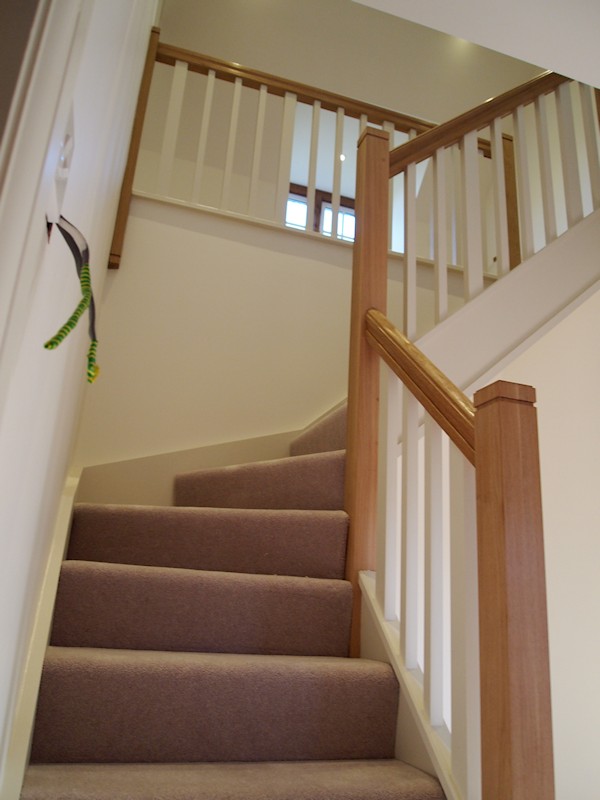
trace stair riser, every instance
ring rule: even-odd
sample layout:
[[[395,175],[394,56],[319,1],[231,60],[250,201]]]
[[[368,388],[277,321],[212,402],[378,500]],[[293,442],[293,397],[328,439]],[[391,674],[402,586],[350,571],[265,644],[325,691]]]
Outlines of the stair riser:
[[[133,659],[128,653],[50,648],[42,681],[32,753],[32,762],[137,762],[270,761],[393,757],[398,685],[388,665],[355,660],[299,659],[280,657],[137,653]]]
[[[305,576],[319,578],[343,578],[346,552],[347,517],[342,511],[276,511],[191,508],[162,508],[80,505],[75,509],[68,554],[70,559],[220,571]]]
[[[206,506],[224,508],[298,509],[344,509],[344,482],[345,450],[332,453],[300,456],[276,461],[208,470],[175,476],[175,505],[180,506]]]
[[[65,786],[69,791],[69,798],[92,800],[229,800],[445,800],[440,786],[433,778],[401,762],[388,760],[352,761],[287,762],[283,763],[174,764],[38,765],[29,768],[21,800],[65,800]]]
[[[138,567],[87,562],[64,562],[59,584],[51,642],[58,646],[117,648],[172,651],[347,656],[352,596],[351,586],[348,582],[284,577],[197,572],[190,570]]]

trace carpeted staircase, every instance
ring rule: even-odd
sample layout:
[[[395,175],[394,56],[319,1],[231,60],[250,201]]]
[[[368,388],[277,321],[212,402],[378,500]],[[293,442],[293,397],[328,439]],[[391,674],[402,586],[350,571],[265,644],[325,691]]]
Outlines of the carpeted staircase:
[[[21,797],[25,800],[436,800],[444,797],[437,780],[394,759],[398,685],[388,664],[347,657],[351,607],[351,586],[343,580],[347,524],[343,510],[343,414],[342,410],[298,438],[288,459],[192,473],[175,478],[175,507],[109,506],[81,505],[75,509],[68,553],[61,572],[51,637],[41,683],[31,756]]]

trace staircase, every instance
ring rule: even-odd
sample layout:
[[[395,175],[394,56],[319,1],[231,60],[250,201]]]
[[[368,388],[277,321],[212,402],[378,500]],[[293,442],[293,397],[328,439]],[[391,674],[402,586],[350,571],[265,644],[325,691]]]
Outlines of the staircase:
[[[21,800],[158,800],[343,798],[347,800],[433,800],[444,796],[436,779],[394,759],[398,687],[393,671],[384,663],[348,657],[352,589],[344,577],[347,519],[342,507],[344,471],[344,408],[296,440],[289,459],[189,473],[175,478],[175,507],[79,505],[75,510],[67,557],[62,568],[51,637],[41,684],[29,766]]]

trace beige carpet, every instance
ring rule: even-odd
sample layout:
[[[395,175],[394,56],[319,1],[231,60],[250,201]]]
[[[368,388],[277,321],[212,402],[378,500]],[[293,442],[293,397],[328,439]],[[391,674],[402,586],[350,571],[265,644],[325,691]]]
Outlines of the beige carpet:
[[[79,505],[75,511],[68,552],[60,577],[51,637],[41,683],[29,766],[21,800],[442,800],[443,794],[437,780],[394,759],[398,685],[389,664],[347,657],[353,592],[343,577],[348,520],[342,508],[344,453],[337,445],[343,432],[343,411],[335,414],[332,431],[323,420],[294,446],[295,455],[279,461],[193,472],[176,478],[177,508]]]

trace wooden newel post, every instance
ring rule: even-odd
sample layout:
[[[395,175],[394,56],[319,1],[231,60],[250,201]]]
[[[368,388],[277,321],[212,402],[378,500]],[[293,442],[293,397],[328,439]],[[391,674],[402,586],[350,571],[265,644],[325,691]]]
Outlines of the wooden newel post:
[[[347,445],[345,507],[350,519],[346,569],[346,578],[352,582],[354,591],[351,643],[351,655],[358,656],[360,649],[360,592],[358,584],[359,570],[375,569],[375,538],[377,487],[377,457],[379,382],[379,356],[367,343],[365,336],[365,314],[371,307],[386,312],[388,235],[389,151],[388,133],[377,129],[367,128],[359,139],[358,150],[356,202],[356,235],[354,248],[350,336]]]
[[[482,755],[482,800],[554,800],[554,784],[547,618],[537,425],[534,388],[527,386],[499,381],[475,393],[475,448],[476,458],[481,681]]]

